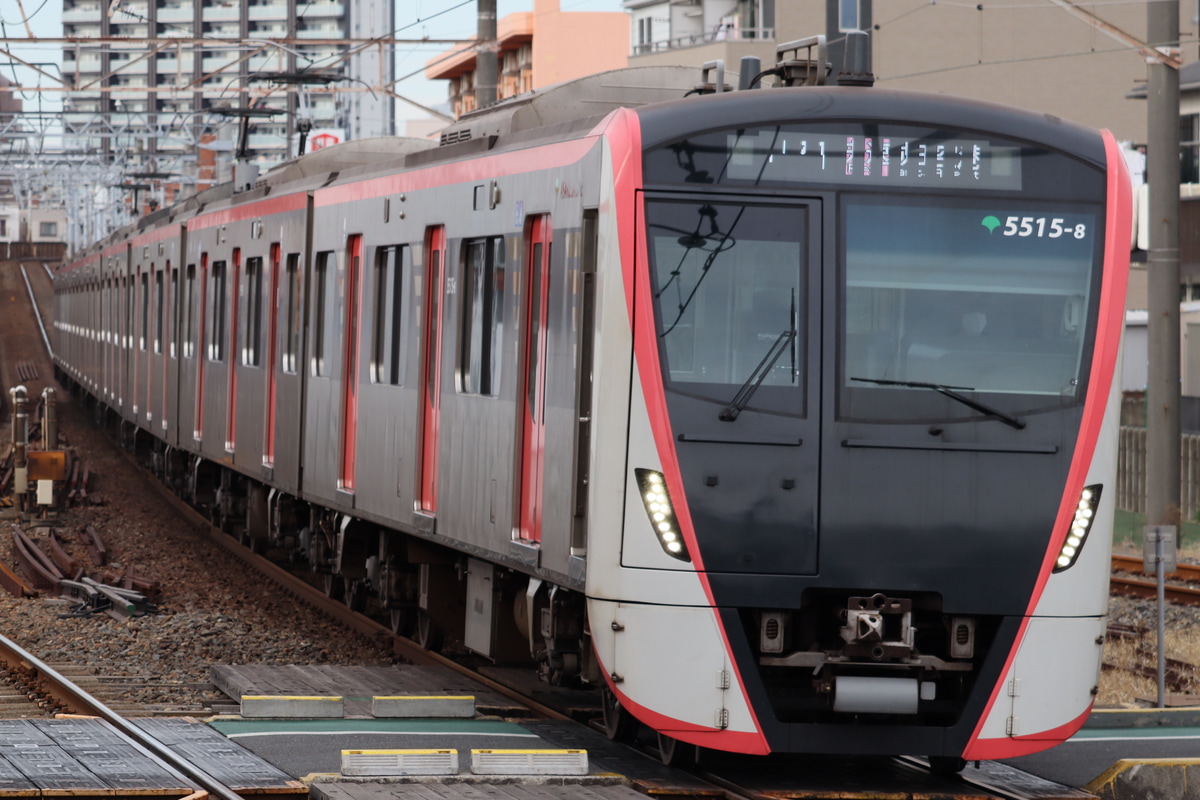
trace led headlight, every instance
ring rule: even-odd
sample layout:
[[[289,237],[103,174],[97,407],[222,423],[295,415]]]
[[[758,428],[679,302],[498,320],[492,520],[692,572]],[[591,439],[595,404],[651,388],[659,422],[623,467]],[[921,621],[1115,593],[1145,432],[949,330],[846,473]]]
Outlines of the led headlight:
[[[656,471],[638,468],[635,475],[643,503],[655,533],[663,549],[668,555],[680,560],[691,562],[677,521],[663,475]]]
[[[1067,537],[1057,558],[1053,572],[1060,572],[1069,568],[1075,563],[1090,531],[1100,500],[1102,485],[1096,484],[1086,487],[1082,490]]]

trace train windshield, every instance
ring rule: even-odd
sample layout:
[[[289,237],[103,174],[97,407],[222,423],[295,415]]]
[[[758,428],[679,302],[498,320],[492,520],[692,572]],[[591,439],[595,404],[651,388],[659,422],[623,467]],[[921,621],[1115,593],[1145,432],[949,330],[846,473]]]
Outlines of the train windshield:
[[[939,388],[966,396],[990,395],[988,403],[1011,410],[1069,405],[1082,401],[1095,310],[1101,239],[1100,209],[1075,203],[986,202],[892,196],[891,198],[844,198],[840,214],[843,303],[842,307],[839,412],[844,419],[912,419],[973,416],[971,411],[948,401]]]
[[[706,198],[694,200],[651,200],[646,205],[647,229],[660,355],[667,380],[675,391],[725,403],[749,391],[746,402],[757,408],[802,415],[806,368],[802,362],[805,352],[805,239],[809,222],[805,206],[753,204]]]

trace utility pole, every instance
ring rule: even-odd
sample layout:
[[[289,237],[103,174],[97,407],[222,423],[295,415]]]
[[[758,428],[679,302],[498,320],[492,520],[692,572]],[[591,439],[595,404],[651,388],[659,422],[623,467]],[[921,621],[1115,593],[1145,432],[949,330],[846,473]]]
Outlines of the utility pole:
[[[1178,525],[1180,521],[1180,318],[1179,185],[1180,181],[1179,70],[1158,59],[1147,59],[1148,138],[1147,161],[1149,248],[1147,252],[1149,317],[1148,324],[1149,355],[1146,406],[1147,440],[1146,505],[1147,525]],[[1147,44],[1179,61],[1179,0],[1147,3]]]
[[[475,79],[476,107],[480,109],[497,101],[498,64],[496,0],[477,0],[477,38]]]

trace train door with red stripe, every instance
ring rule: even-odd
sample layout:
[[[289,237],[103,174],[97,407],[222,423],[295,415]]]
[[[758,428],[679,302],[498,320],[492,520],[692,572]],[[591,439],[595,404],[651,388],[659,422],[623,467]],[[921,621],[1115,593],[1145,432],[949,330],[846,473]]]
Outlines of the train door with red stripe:
[[[423,315],[425,337],[422,347],[422,421],[420,441],[420,470],[419,509],[430,514],[437,512],[437,478],[440,414],[442,323],[444,308],[444,277],[446,242],[444,227],[433,227],[427,233],[425,241],[426,288]]]
[[[277,376],[276,366],[278,349],[279,310],[281,305],[288,309],[286,302],[280,295],[281,261],[281,244],[275,243],[270,246],[270,268],[268,314],[268,347],[265,373],[266,385],[266,412],[262,462],[264,466],[273,466],[275,459],[275,447]]]
[[[525,273],[528,277],[523,330],[523,373],[521,399],[520,484],[518,539],[531,542],[541,542],[544,471],[546,354],[548,333],[547,319],[550,276],[549,268],[552,232],[548,214],[532,218],[527,224],[527,259]]]
[[[345,290],[346,294],[344,327],[345,339],[342,380],[342,435],[341,458],[338,483],[340,489],[353,493],[355,486],[355,468],[357,449],[358,377],[360,334],[360,299],[363,244],[361,235],[353,235],[348,239],[347,250]]]

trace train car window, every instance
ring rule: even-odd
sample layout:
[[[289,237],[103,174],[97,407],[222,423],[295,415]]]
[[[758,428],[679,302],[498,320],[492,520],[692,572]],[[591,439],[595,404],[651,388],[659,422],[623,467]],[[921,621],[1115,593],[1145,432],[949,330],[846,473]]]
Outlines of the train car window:
[[[126,349],[132,349],[133,345],[134,301],[135,284],[132,276],[122,276],[122,283],[125,307],[124,324],[122,347]]]
[[[394,385],[401,385],[402,312],[404,277],[407,273],[404,267],[408,252],[408,247],[396,245],[378,248],[376,252],[374,289],[375,300],[371,373],[373,382]]]
[[[149,276],[148,272],[140,274],[141,313],[140,328],[138,332],[138,348],[143,351],[147,350],[149,333],[150,311]]]
[[[805,376],[806,249],[808,223],[806,207],[707,200],[647,201],[646,218],[660,356],[668,385],[675,391],[727,403],[741,387],[765,370],[752,405],[786,413],[803,413]]]
[[[244,328],[242,363],[247,366],[260,367],[261,354],[262,308],[263,257],[250,257],[246,262],[247,299]]]
[[[212,285],[212,297],[211,334],[209,344],[209,360],[216,362],[225,361],[227,291],[226,282],[226,261],[215,261],[211,267]]]
[[[314,322],[311,331],[313,339],[312,354],[312,374],[319,377],[327,375],[326,354],[326,324],[328,296],[329,266],[334,257],[332,251],[317,253],[314,279],[316,291],[313,301],[313,311],[312,318]]]
[[[193,358],[195,349],[195,338],[194,311],[196,267],[194,263],[186,266],[183,313],[183,358]]]
[[[851,198],[843,202],[842,216],[844,317],[841,323],[840,412],[845,419],[954,419],[971,416],[971,411],[927,389],[932,385],[995,395],[997,405],[1024,409],[1074,404],[1082,399],[1097,296],[1095,286],[1103,237],[1101,208],[1078,203],[893,197],[881,199]]]
[[[171,321],[175,327],[171,332],[169,344],[169,354],[171,358],[178,358],[178,341],[180,337],[178,308],[179,298],[179,269],[176,267],[171,270],[169,312],[174,317]]]
[[[158,271],[155,274],[155,321],[154,352],[160,355],[163,351],[164,319],[165,294],[163,285],[164,277],[164,272]]]
[[[489,237],[464,241],[463,286],[463,306],[459,361],[460,391],[468,394],[495,395],[498,389],[497,358],[503,334],[504,237]]]
[[[301,312],[299,286],[299,253],[290,253],[287,258],[286,267],[286,315],[284,344],[282,352],[282,371],[287,374],[296,374],[299,349],[299,340]]]

